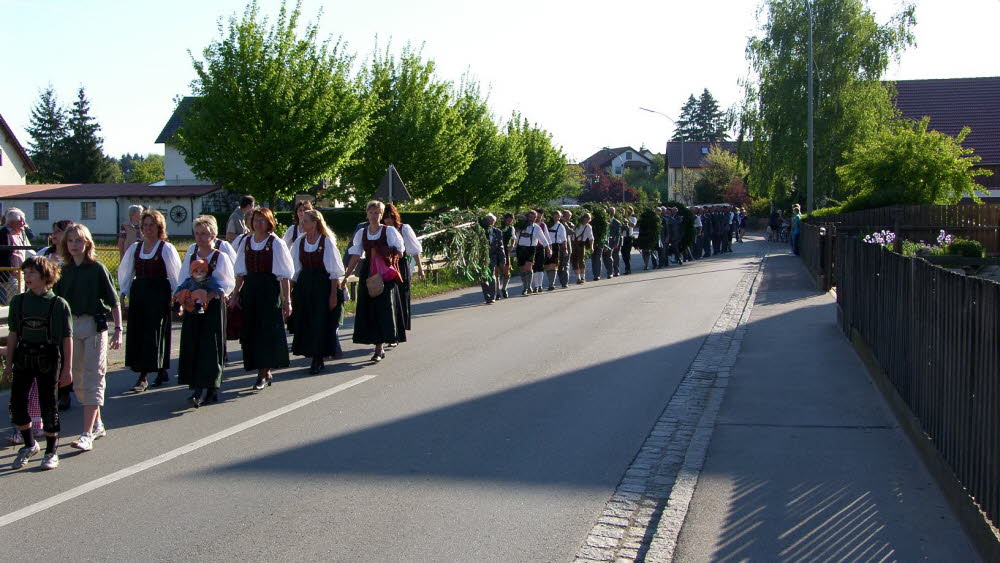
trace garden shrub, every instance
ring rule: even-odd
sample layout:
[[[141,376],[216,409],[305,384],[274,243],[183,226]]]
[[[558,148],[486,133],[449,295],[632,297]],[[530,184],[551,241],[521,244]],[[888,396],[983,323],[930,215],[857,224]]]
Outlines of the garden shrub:
[[[985,257],[985,252],[982,243],[976,240],[964,239],[954,239],[946,248],[947,255],[953,255],[972,258],[980,258]]]

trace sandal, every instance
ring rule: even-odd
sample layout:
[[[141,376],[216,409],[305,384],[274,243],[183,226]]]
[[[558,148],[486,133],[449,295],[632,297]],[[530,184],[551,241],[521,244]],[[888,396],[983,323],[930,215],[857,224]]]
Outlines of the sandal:
[[[139,393],[143,392],[150,386],[145,378],[140,378],[132,388],[132,392]]]

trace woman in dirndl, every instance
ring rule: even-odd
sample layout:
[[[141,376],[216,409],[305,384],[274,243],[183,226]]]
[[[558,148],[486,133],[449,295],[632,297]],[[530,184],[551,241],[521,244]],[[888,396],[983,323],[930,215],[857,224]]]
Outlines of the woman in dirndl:
[[[375,349],[371,361],[378,362],[385,358],[384,344],[406,342],[405,317],[398,286],[401,279],[397,273],[395,279],[388,275],[383,275],[384,290],[377,296],[370,296],[367,281],[372,272],[384,271],[388,268],[398,269],[399,257],[405,249],[403,239],[397,228],[380,223],[386,206],[380,201],[370,201],[365,208],[369,222],[365,229],[358,231],[349,250],[350,258],[346,273],[348,277],[356,271],[359,279],[353,339],[354,343],[375,345]],[[367,258],[362,268],[357,269],[363,255]]]
[[[225,346],[225,299],[211,299],[202,313],[185,313],[182,320],[180,350],[178,362],[178,383],[187,385],[192,392],[187,401],[196,408],[207,403],[218,402],[224,368]],[[208,264],[210,276],[214,277],[226,295],[231,294],[235,286],[234,265],[227,253],[216,247],[218,229],[215,217],[203,214],[194,220],[193,229],[196,242],[186,253],[181,272],[185,279],[189,276],[191,261],[201,259]]]
[[[323,371],[325,356],[342,357],[339,341],[338,327],[341,322],[343,303],[339,281],[344,276],[344,268],[334,235],[329,230],[321,213],[310,209],[305,211],[299,221],[303,233],[296,241],[291,251],[294,268],[292,300],[295,313],[292,352],[297,355],[313,358],[308,374],[314,375]]]
[[[419,279],[425,279],[421,261],[422,245],[411,226],[402,222],[401,216],[394,204],[387,202],[382,221],[384,225],[391,226],[399,231],[404,241],[404,252],[399,261],[400,265],[399,270],[403,281],[398,286],[405,319],[405,330],[411,330],[411,283],[414,266]],[[395,344],[390,344],[391,348]]]
[[[172,295],[178,284],[181,265],[180,257],[172,244],[166,242],[167,234],[164,216],[156,209],[148,209],[142,213],[140,220],[142,240],[132,244],[123,255],[118,271],[119,285],[122,297],[128,297],[127,330],[125,365],[140,375],[132,389],[137,393],[145,391],[149,386],[158,387],[169,381],[167,371],[169,367],[171,344],[171,326],[170,303]],[[157,372],[157,377],[151,385],[147,381],[148,372]]]
[[[312,210],[314,205],[308,200],[301,200],[295,204],[295,210],[291,217],[292,224],[286,230],[282,238],[288,248],[292,249],[293,244],[304,232],[301,222],[305,211]]]
[[[273,234],[276,224],[273,214],[269,208],[259,208],[253,211],[251,222],[251,234],[243,240],[239,247],[235,268],[236,288],[232,297],[233,306],[242,309],[243,317],[240,341],[242,349],[244,368],[248,371],[256,370],[258,374],[252,389],[259,391],[272,384],[273,378],[272,369],[289,367],[289,354],[284,321],[292,312],[289,281],[295,273],[290,253],[282,240]]]

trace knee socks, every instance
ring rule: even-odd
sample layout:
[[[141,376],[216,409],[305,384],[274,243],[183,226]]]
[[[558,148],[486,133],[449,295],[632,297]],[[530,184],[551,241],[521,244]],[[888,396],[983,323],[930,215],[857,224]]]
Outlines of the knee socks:
[[[58,436],[50,436],[46,435],[46,444],[45,453],[50,454],[55,452],[58,439]]]
[[[523,288],[525,291],[530,289],[531,280],[532,276],[532,272],[530,270],[526,272],[522,271],[520,275],[521,277]]]
[[[501,276],[500,279],[500,289],[504,291],[506,291],[508,287],[510,276]]]
[[[545,272],[548,282],[548,287],[552,288],[555,284],[556,272],[555,270],[548,270]]]
[[[531,281],[531,285],[532,289],[541,288],[543,276],[542,272],[533,272]]]

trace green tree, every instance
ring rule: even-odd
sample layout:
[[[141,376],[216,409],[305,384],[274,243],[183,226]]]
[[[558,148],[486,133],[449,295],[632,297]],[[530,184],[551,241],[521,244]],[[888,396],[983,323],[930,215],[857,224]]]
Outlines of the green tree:
[[[647,197],[658,202],[663,194],[666,194],[667,188],[667,175],[665,169],[665,157],[661,154],[654,154],[651,159],[652,165],[649,170],[634,168],[625,169],[624,177],[627,185],[642,191],[646,194]]]
[[[435,63],[431,60],[424,61],[419,51],[405,47],[397,60],[387,49],[384,53],[376,52],[360,74],[366,98],[374,109],[374,124],[358,157],[345,171],[345,178],[354,188],[353,197],[359,201],[369,198],[375,191],[389,164],[395,165],[410,194],[417,199],[431,198],[467,170],[473,159],[473,140],[468,133],[451,83],[438,79],[435,74]]]
[[[675,133],[672,141],[678,141],[683,140],[687,141],[697,139],[699,135],[699,127],[697,121],[698,105],[698,101],[692,93],[682,107],[675,123]]]
[[[247,192],[264,202],[290,198],[297,193],[306,191],[322,180],[335,177],[364,143],[371,127],[369,102],[364,101],[349,71],[354,58],[346,54],[340,41],[319,40],[319,22],[306,24],[303,34],[299,34],[300,0],[291,11],[284,0],[274,24],[260,16],[257,0],[250,1],[241,19],[231,16],[227,27],[219,23],[219,37],[203,50],[203,62],[190,55],[197,77],[192,86],[197,97],[185,112],[183,124],[172,141],[183,154],[194,172],[200,177]]]
[[[523,181],[526,174],[526,158],[518,136],[501,132],[491,115],[485,99],[481,96],[478,83],[467,76],[460,87],[461,94],[456,105],[466,130],[466,134],[472,141],[472,160],[468,168],[434,197],[435,201],[451,206],[462,208],[484,208],[503,204],[510,198],[515,187]]]
[[[983,189],[975,181],[975,177],[990,175],[991,171],[971,168],[982,159],[973,154],[973,149],[964,148],[961,144],[970,132],[969,128],[963,128],[956,138],[936,131],[928,131],[930,119],[926,117],[918,122],[902,120],[866,140],[847,153],[844,164],[836,170],[842,182],[859,188],[859,195],[848,201],[848,208],[877,207],[894,204],[955,204],[965,195],[977,200],[976,189]]]
[[[729,140],[725,115],[720,109],[718,102],[706,87],[699,98],[697,109],[695,113],[695,120],[698,130],[698,140],[716,143]]]
[[[509,201],[518,209],[527,205],[544,204],[555,199],[561,199],[564,195],[566,172],[566,158],[561,148],[554,145],[551,134],[536,125],[531,125],[519,115],[514,115],[508,133],[518,136],[523,147],[526,160],[526,177],[515,189]]]
[[[718,145],[712,145],[709,150],[709,154],[704,157],[700,164],[703,169],[695,183],[694,189],[696,203],[703,204],[720,203],[730,184],[734,179],[741,179],[747,175],[747,167],[742,163],[737,155],[721,149]]]
[[[90,115],[90,102],[86,97],[85,90],[82,86],[78,89],[77,97],[68,113],[67,126],[70,135],[63,139],[59,153],[62,164],[62,182],[97,183],[111,183],[118,179],[116,174],[117,162],[104,156],[102,149],[103,141],[98,134],[100,127],[95,118]]]
[[[896,116],[889,89],[881,81],[889,63],[914,41],[910,28],[915,24],[913,5],[906,5],[885,24],[879,24],[863,0],[813,0],[814,57],[815,195],[817,202],[827,198],[844,199],[856,191],[855,187],[842,181],[835,171],[843,162],[845,152],[889,123]],[[790,185],[798,192],[791,197],[801,201],[806,177],[807,85],[808,70],[807,39],[809,24],[805,3],[800,0],[765,0],[762,13],[767,14],[761,34],[748,40],[747,53],[753,77],[744,81],[745,95],[740,112],[740,138],[751,172],[750,185],[755,195],[781,200],[790,194],[783,193]]]
[[[164,180],[164,156],[156,154],[150,154],[137,160],[133,160],[133,165],[129,173],[125,175],[125,181],[132,183],[141,183],[150,184]]]
[[[66,112],[59,104],[53,88],[50,84],[40,95],[38,103],[32,108],[30,123],[27,129],[30,138],[28,142],[28,154],[38,168],[38,172],[28,172],[27,181],[34,184],[61,183],[66,174],[62,168],[66,161],[62,153],[65,148],[65,142],[69,135]]]

